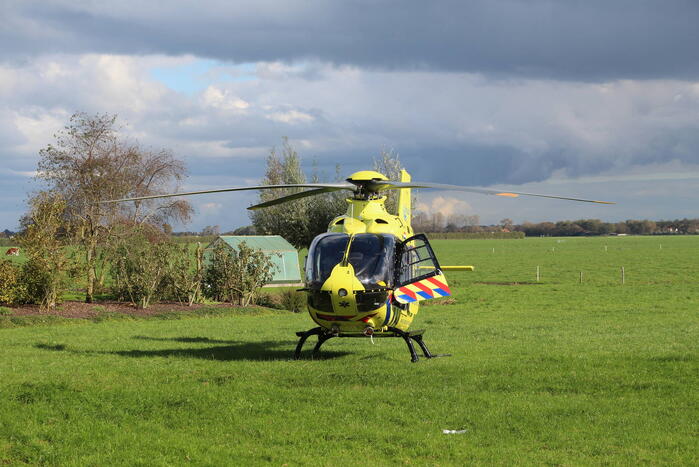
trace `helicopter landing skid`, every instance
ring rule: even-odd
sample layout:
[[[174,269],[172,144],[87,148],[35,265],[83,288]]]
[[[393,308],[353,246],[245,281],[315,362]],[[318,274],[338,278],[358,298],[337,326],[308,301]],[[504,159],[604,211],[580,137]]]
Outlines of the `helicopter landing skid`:
[[[415,341],[423,352],[424,357],[428,359],[441,357],[452,356],[449,354],[432,354],[427,347],[423,340],[423,336],[424,330],[409,331],[405,331],[389,326],[386,332],[378,332],[373,334],[374,338],[402,337],[406,343],[411,354],[411,362],[417,362],[419,358],[412,341]],[[319,355],[321,346],[328,340],[334,337],[342,337],[365,338],[370,337],[360,333],[340,333],[331,331],[321,327],[317,327],[304,332],[297,332],[296,335],[300,338],[295,350],[294,357],[295,360],[300,359],[303,346],[308,337],[314,335],[318,335],[318,340],[312,351],[313,358]]]

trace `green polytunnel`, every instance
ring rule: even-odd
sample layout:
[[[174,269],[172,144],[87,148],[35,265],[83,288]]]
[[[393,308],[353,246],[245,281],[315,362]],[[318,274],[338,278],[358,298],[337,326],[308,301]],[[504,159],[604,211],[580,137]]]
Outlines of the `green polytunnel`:
[[[298,285],[302,283],[298,254],[297,250],[288,242],[283,237],[276,235],[254,236],[231,236],[226,235],[217,237],[211,244],[206,247],[207,252],[212,250],[217,244],[221,242],[233,249],[237,249],[240,243],[245,242],[247,246],[259,250],[268,255],[275,266],[272,281],[267,285]]]

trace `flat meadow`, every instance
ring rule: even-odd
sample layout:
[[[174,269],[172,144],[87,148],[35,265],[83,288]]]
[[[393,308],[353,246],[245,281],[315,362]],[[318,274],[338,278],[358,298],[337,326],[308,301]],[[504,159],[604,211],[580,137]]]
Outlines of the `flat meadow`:
[[[0,313],[0,464],[101,465],[290,465],[639,464],[699,464],[699,236],[530,238],[519,240],[435,240],[433,244],[442,265],[473,264],[476,271],[447,273],[453,297],[429,302],[419,312],[412,329],[426,329],[425,340],[433,353],[449,353],[453,356],[411,363],[405,344],[399,339],[333,339],[324,344],[321,359],[291,360],[297,332],[314,326],[307,315],[256,308],[211,310],[151,318],[105,316],[98,319],[64,319],[49,324],[25,326],[6,309]]]

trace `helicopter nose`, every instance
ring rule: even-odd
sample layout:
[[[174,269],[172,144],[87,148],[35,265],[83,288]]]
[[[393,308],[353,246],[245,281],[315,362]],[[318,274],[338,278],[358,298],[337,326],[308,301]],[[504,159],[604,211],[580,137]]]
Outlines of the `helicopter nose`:
[[[330,292],[333,308],[336,313],[340,313],[344,315],[357,313],[356,297],[353,291],[360,290],[364,290],[361,282],[355,277],[354,270],[351,264],[345,266],[338,264],[333,269],[328,279],[323,285],[322,289]]]

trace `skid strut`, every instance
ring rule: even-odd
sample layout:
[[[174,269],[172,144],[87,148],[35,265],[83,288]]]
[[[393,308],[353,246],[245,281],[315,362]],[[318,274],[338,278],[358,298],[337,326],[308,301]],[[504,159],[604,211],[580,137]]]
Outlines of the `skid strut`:
[[[425,358],[431,359],[432,358],[450,356],[450,354],[432,354],[423,340],[423,336],[424,330],[409,331],[405,331],[389,326],[386,332],[377,332],[373,334],[373,338],[402,337],[406,343],[410,352],[412,362],[417,362],[419,358],[412,341],[417,343],[421,350]],[[342,337],[365,338],[369,337],[360,333],[342,333],[336,332],[320,327],[316,327],[304,332],[297,332],[296,335],[300,338],[295,350],[294,359],[298,360],[301,356],[301,352],[305,342],[309,337],[314,335],[318,336],[317,342],[313,349],[312,353],[313,357],[318,356],[321,346],[328,340],[334,337]]]

